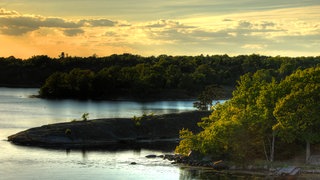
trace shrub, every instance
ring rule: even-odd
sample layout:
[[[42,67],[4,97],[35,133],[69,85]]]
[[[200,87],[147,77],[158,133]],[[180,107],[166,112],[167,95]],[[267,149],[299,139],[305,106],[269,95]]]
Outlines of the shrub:
[[[70,136],[72,132],[71,129],[69,129],[69,128],[65,130],[65,135]]]

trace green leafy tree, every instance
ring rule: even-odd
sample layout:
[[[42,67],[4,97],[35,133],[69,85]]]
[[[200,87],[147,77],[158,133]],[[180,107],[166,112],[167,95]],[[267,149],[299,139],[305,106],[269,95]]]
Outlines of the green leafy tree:
[[[258,106],[260,116],[257,120],[259,123],[261,130],[261,134],[264,138],[263,139],[263,143],[266,159],[272,162],[274,161],[275,150],[275,146],[277,131],[272,127],[277,123],[277,119],[274,117],[273,112],[275,107],[278,100],[278,99],[282,97],[281,91],[279,91],[279,87],[277,82],[273,79],[271,83],[268,84],[261,89],[260,95],[257,100],[257,108]]]
[[[70,95],[71,91],[71,87],[68,81],[67,74],[65,73],[57,72],[53,74],[52,74],[46,81],[44,85],[40,88],[39,93],[41,97],[57,98],[58,97],[67,97]]]
[[[75,96],[81,98],[86,98],[90,97],[93,90],[92,88],[92,84],[94,76],[94,74],[92,71],[88,70],[83,70],[76,68],[69,72],[68,76],[67,76],[69,83],[70,84],[72,88],[72,92],[74,95]]]
[[[180,67],[176,65],[172,64],[170,65],[169,65],[165,72],[164,77],[165,75],[166,81],[166,87],[170,89],[172,89],[177,88],[179,83],[182,76],[182,73]]]
[[[181,142],[180,140],[179,146],[176,147],[175,152],[180,154],[185,155],[187,156],[193,149],[194,151],[197,143],[197,139],[196,141],[197,136],[194,135],[192,131],[190,131],[187,129],[183,129],[179,131]]]
[[[119,72],[121,68],[118,66],[113,66],[111,67],[107,67],[101,70],[97,73],[96,73],[94,78],[93,81],[93,85],[94,95],[98,97],[116,97],[118,93],[117,91],[118,81]]]
[[[320,67],[316,68],[310,68],[303,71],[299,70],[285,79],[281,84],[279,85],[285,89],[290,89],[290,92],[285,96],[279,100],[275,107],[274,114],[278,121],[278,124],[273,128],[278,130],[280,136],[284,139],[289,142],[293,142],[295,140],[301,140],[306,142],[306,162],[308,162],[310,155],[310,143],[315,143],[320,142],[320,133],[319,129],[320,125],[320,110],[319,112],[320,106],[319,102],[320,98]]]
[[[193,148],[205,154],[217,155],[226,155],[230,158],[241,161],[257,158],[262,158],[265,156],[268,160],[273,161],[274,155],[275,138],[276,134],[272,127],[277,123],[273,114],[275,103],[280,96],[277,90],[278,85],[274,79],[271,72],[267,70],[260,70],[253,74],[249,73],[241,77],[237,87],[233,94],[233,98],[221,105],[219,104],[214,106],[212,114],[207,118],[203,118],[201,122],[198,125],[203,128],[203,131],[195,135],[194,139],[198,139],[197,143],[195,143]],[[268,144],[264,143],[271,139],[272,142]],[[265,150],[269,148],[269,152]]]
[[[223,92],[222,88],[217,85],[209,85],[211,86],[207,86],[204,91],[201,92],[198,97],[198,101],[194,103],[194,107],[195,107],[200,110],[207,110],[212,108],[214,99],[215,100],[219,100],[222,96],[223,98]]]

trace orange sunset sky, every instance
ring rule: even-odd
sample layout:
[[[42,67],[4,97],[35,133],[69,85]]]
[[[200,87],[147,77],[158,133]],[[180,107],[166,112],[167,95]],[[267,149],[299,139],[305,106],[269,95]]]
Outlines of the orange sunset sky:
[[[20,58],[28,58],[34,55],[48,55],[56,58],[61,52],[65,52],[72,56],[90,56],[94,54],[105,56],[112,54],[131,53],[145,56],[165,54],[176,55],[223,54],[235,55],[256,53],[264,55],[297,56],[318,56],[320,48],[320,0],[314,0],[218,0],[165,0],[161,1],[147,0],[64,0],[0,0],[0,57],[14,56]]]

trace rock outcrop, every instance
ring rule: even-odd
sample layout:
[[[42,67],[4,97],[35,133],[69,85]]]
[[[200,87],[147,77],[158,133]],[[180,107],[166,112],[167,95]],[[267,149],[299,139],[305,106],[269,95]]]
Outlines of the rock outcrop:
[[[133,118],[119,118],[101,119],[53,124],[29,129],[7,137],[9,141],[15,144],[31,146],[36,146],[58,148],[126,148],[144,145],[151,146],[155,145],[155,148],[160,147],[164,144],[177,144],[179,140],[179,130],[186,128],[195,132],[201,131],[197,124],[202,119],[200,118],[208,116],[211,112],[203,111],[194,111],[188,112],[171,114],[144,116],[139,118],[138,120]]]

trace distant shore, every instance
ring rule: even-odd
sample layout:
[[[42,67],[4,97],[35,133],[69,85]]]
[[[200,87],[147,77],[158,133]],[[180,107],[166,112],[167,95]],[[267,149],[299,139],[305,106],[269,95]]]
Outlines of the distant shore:
[[[108,97],[104,97],[84,98],[73,98],[49,97],[51,98],[45,97],[41,97],[39,94],[35,94],[30,97],[32,97],[36,98],[51,99],[68,99],[87,100],[91,100],[100,101],[107,100],[124,101],[122,100],[129,101],[158,101],[165,100],[169,101],[182,100],[192,100],[196,101],[197,99],[197,95],[193,94],[194,95],[186,93],[188,92],[177,90],[168,90],[152,95],[147,95],[143,97],[137,97],[125,95],[117,97],[112,98]],[[34,85],[14,84],[0,84],[0,87],[5,88],[35,88],[40,90],[40,86],[38,85]],[[234,89],[234,87],[228,86],[223,86],[222,88],[224,92],[222,96],[218,98],[221,99],[230,99],[232,96],[232,92]]]
[[[196,101],[198,97],[199,93],[191,93],[185,90],[177,89],[173,89],[169,90],[161,90],[153,92],[150,92],[142,95],[138,95],[138,96],[134,94],[126,93],[118,95],[105,97],[106,96],[88,97],[77,97],[61,96],[63,97],[56,96],[52,96],[50,97],[46,96],[42,96],[39,94],[35,95],[34,97],[46,99],[68,99],[89,100],[87,99],[100,101],[105,100],[119,100],[140,101],[160,101],[165,100],[169,101],[184,100],[192,100]],[[228,86],[221,86],[222,92],[219,97],[216,98],[222,100],[220,99],[226,100],[224,99],[229,99],[232,97],[232,93],[235,88],[236,87]]]

